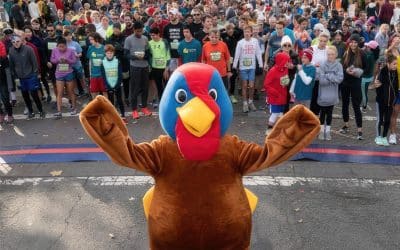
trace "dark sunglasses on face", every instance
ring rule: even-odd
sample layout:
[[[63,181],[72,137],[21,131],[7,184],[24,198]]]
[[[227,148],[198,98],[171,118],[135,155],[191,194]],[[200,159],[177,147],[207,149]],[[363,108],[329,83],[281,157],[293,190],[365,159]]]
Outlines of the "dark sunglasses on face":
[[[47,30],[47,32],[54,32],[54,30]]]
[[[291,45],[289,44],[284,44],[283,47],[289,47],[290,49]]]

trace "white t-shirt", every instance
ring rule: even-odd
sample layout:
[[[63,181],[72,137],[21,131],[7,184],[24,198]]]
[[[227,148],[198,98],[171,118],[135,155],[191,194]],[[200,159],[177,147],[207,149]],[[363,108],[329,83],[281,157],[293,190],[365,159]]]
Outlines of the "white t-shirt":
[[[258,61],[259,67],[263,67],[262,54],[258,40],[252,37],[249,41],[242,39],[239,41],[236,47],[234,60],[233,65],[234,68],[238,68],[241,70],[252,69],[256,69],[256,60]]]

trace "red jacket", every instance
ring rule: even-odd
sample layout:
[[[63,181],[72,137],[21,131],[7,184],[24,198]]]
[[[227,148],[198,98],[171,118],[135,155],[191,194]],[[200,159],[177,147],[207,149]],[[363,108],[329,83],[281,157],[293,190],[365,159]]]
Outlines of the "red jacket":
[[[283,105],[287,104],[287,93],[288,95],[287,87],[290,82],[288,74],[288,69],[286,65],[290,60],[290,56],[285,52],[281,52],[276,55],[275,64],[267,74],[264,81],[264,87],[266,91],[267,99],[267,103],[274,105]]]
[[[0,43],[0,57],[2,58],[7,57],[7,53],[5,45],[1,40]]]

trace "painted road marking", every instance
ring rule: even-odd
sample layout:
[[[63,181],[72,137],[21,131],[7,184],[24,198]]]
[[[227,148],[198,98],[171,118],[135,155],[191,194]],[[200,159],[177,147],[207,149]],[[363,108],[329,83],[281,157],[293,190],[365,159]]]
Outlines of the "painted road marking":
[[[0,170],[4,175],[8,174],[8,171],[9,173],[12,169],[1,156],[0,159]]]
[[[242,178],[245,186],[273,186],[290,187],[295,185],[304,186],[328,185],[346,187],[354,187],[369,188],[376,185],[391,186],[400,186],[400,179],[383,180],[348,178],[332,178],[310,177],[284,177],[262,176],[246,176]],[[154,178],[147,176],[103,176],[101,177],[48,177],[26,178],[22,178],[0,177],[0,185],[9,186],[34,185],[57,183],[65,181],[69,182],[74,181],[83,182],[87,185],[98,186],[137,186],[154,185]]]

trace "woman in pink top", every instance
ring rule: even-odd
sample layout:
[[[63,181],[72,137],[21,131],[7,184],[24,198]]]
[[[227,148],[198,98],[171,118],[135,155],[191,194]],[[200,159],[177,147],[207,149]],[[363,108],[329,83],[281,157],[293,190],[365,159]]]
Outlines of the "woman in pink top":
[[[59,120],[62,116],[61,110],[62,104],[62,99],[64,91],[64,87],[66,87],[70,100],[72,104],[72,108],[71,115],[77,115],[76,106],[76,100],[74,91],[75,85],[74,76],[72,66],[76,61],[76,57],[75,52],[71,49],[67,47],[67,43],[65,38],[59,38],[57,42],[57,46],[52,52],[50,60],[52,64],[57,65],[55,75],[56,79],[57,109],[58,112],[53,116]]]

